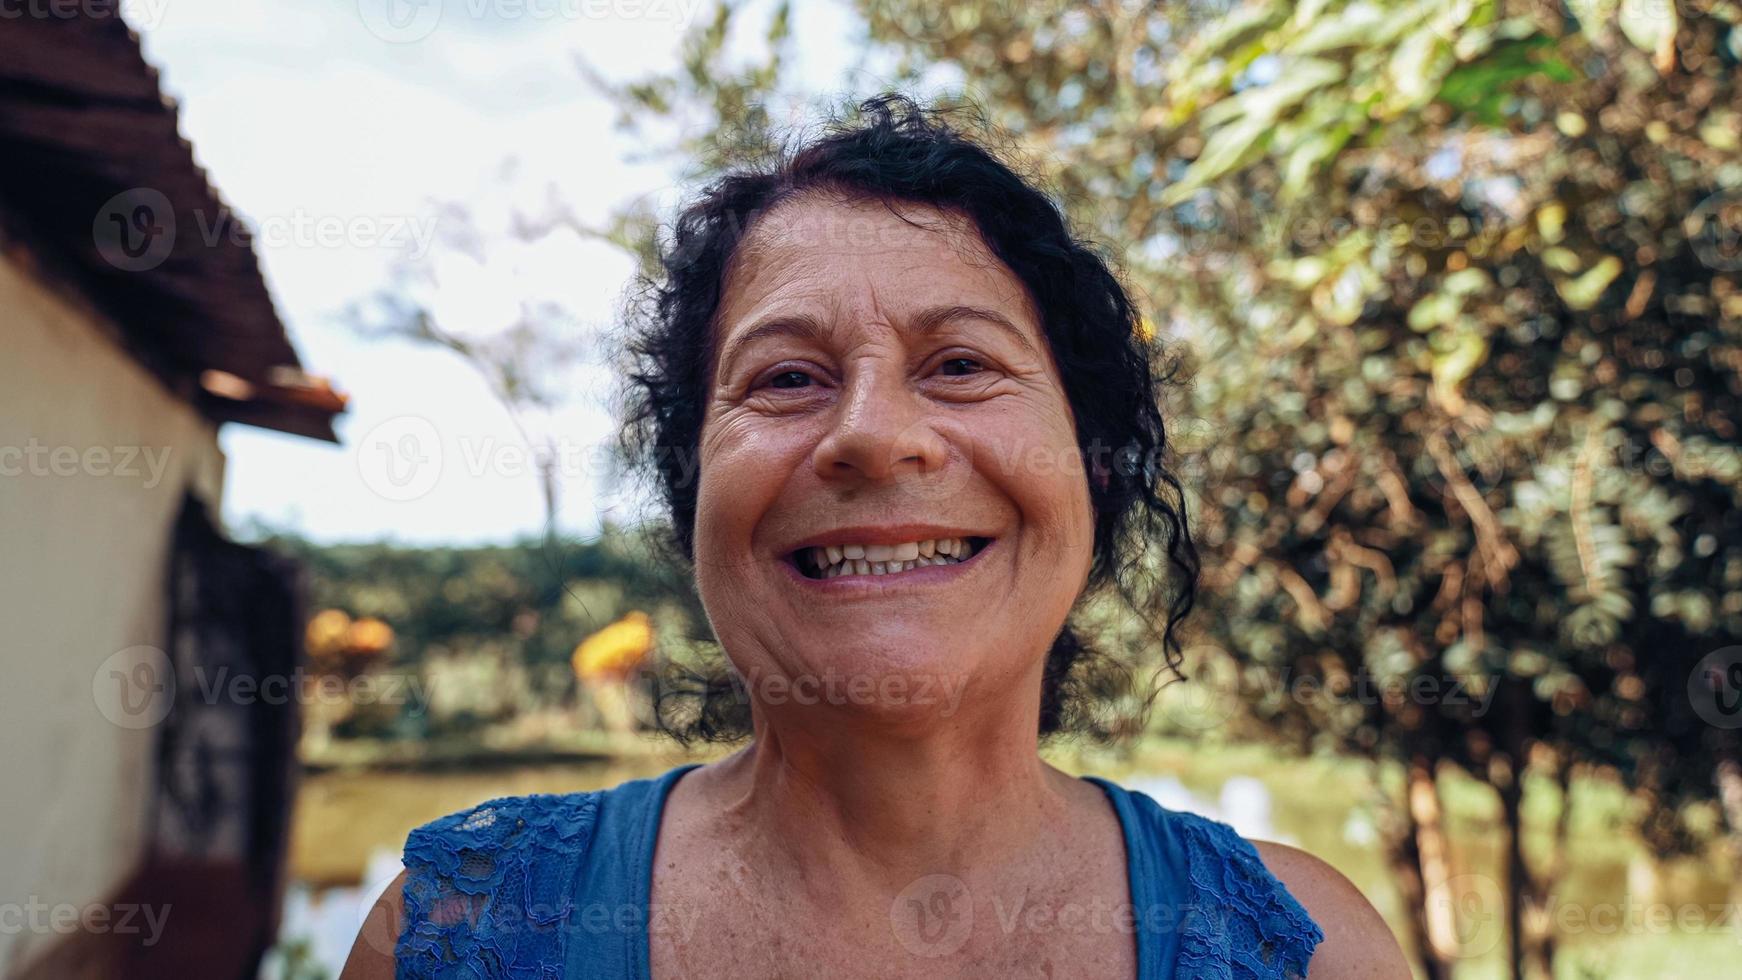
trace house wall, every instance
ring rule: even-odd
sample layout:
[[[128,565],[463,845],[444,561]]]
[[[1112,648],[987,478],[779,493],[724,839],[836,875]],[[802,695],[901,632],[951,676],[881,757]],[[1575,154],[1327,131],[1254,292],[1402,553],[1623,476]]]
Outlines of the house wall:
[[[151,648],[163,647],[166,622],[165,572],[171,532],[184,492],[219,505],[224,465],[213,425],[176,397],[109,338],[95,316],[33,277],[18,254],[0,250],[0,824],[9,835],[0,845],[0,975],[10,974],[39,951],[66,937],[49,909],[64,902],[82,909],[109,899],[142,854],[154,732],[147,688],[133,685],[153,679]]]

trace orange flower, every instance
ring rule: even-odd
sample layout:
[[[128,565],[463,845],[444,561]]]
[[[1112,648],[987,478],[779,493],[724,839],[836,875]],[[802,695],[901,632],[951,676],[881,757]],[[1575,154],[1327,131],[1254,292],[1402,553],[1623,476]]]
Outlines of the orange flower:
[[[622,680],[635,672],[653,647],[653,631],[649,615],[640,611],[631,611],[622,618],[593,634],[576,647],[571,660],[574,672],[583,683],[605,680]]]

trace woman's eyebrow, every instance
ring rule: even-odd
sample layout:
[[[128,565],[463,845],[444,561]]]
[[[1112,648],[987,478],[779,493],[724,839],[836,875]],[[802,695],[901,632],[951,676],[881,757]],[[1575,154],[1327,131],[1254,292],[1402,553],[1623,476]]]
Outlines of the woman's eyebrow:
[[[810,340],[820,340],[829,332],[822,322],[806,313],[793,314],[776,314],[743,331],[729,342],[719,362],[721,372],[728,372],[742,352],[758,341],[773,337],[792,337]],[[992,324],[1008,334],[1033,356],[1041,356],[1024,331],[1002,313],[986,308],[957,304],[927,307],[908,319],[908,331],[916,335],[926,335],[956,320],[975,319]]]
[[[911,329],[917,334],[929,333],[953,321],[963,319],[978,319],[995,325],[1010,335],[1032,356],[1039,357],[1039,353],[1025,332],[1007,317],[997,311],[985,308],[963,305],[928,307],[911,318]]]
[[[719,362],[722,374],[728,372],[735,361],[749,346],[765,338],[782,336],[813,340],[819,340],[828,332],[820,321],[809,315],[802,314],[776,314],[745,330],[729,342]]]

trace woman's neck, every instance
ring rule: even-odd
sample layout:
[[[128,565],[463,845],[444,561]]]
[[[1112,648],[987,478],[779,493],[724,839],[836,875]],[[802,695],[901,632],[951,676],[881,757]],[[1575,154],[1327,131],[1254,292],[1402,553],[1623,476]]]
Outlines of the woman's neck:
[[[917,737],[904,733],[855,730],[846,719],[759,720],[754,743],[717,766],[719,813],[731,838],[759,860],[779,865],[820,899],[898,891],[919,878],[936,873],[976,879],[981,869],[1021,867],[1029,857],[1045,851],[1070,824],[1075,783],[1039,758],[1034,719],[1006,712],[999,718],[963,718],[946,729]]]

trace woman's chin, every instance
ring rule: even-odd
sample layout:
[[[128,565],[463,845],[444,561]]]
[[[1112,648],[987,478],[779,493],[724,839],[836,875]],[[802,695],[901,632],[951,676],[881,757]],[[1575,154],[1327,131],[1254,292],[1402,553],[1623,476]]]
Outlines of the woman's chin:
[[[747,670],[743,676],[758,704],[780,712],[791,707],[830,709],[868,718],[885,717],[912,722],[952,718],[961,708],[975,672],[958,649],[932,638],[895,645],[830,645],[827,655],[776,670]]]

